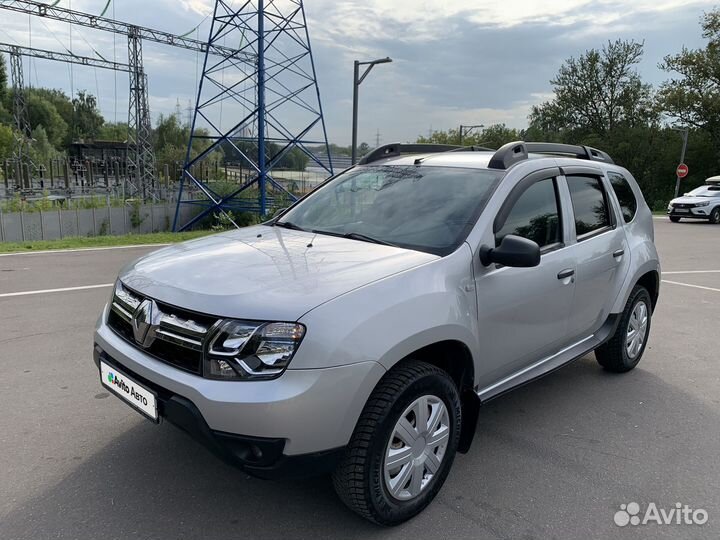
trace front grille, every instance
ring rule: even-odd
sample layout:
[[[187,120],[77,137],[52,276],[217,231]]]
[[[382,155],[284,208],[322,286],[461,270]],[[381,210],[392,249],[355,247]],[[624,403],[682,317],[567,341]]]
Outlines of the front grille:
[[[673,206],[673,208],[685,209],[694,208],[696,204],[686,203],[675,203],[671,206]]]
[[[216,318],[191,312],[156,301],[157,310],[153,314],[154,323],[150,331],[154,333],[154,339],[148,347],[139,346],[134,337],[132,317],[138,307],[148,298],[118,283],[116,287],[108,319],[108,326],[121,337],[136,347],[166,363],[195,374],[202,375],[203,350],[206,337],[216,322]]]

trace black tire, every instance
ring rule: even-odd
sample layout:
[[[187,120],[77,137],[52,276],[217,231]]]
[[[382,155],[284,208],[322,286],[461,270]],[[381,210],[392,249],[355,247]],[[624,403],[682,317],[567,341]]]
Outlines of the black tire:
[[[343,458],[333,474],[333,484],[338,495],[349,508],[361,516],[377,524],[389,526],[401,523],[417,515],[433,500],[445,481],[453,462],[459,442],[461,425],[461,405],[458,391],[453,381],[446,372],[432,365],[417,361],[407,361],[396,366],[385,375],[371,394],[359,419]],[[438,397],[444,404],[448,413],[449,438],[440,466],[419,495],[409,500],[398,500],[391,495],[386,486],[383,469],[384,458],[396,424],[402,415],[413,402],[424,395]]]
[[[614,334],[610,340],[594,351],[598,362],[605,370],[618,373],[628,372],[636,367],[643,355],[647,344],[650,331],[652,315],[652,304],[649,292],[642,285],[636,285],[631,293]],[[628,351],[626,343],[628,338],[630,319],[636,307],[640,302],[644,302],[647,309],[647,324],[644,339],[640,348],[635,356],[631,357]]]
[[[676,223],[680,222],[681,217],[672,216],[669,218],[671,222]]]
[[[716,207],[711,212],[709,220],[711,224],[720,224],[720,207]]]

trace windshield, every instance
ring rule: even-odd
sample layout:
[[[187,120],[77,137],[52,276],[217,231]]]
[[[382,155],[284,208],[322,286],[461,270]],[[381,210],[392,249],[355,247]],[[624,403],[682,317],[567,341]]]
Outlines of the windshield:
[[[689,196],[702,197],[720,197],[720,186],[712,185],[705,185],[697,188],[685,194]]]
[[[499,172],[479,169],[421,166],[359,166],[339,175],[300,202],[278,220],[277,225],[321,233],[331,234],[445,255],[455,250],[464,240],[475,222],[501,176]]]

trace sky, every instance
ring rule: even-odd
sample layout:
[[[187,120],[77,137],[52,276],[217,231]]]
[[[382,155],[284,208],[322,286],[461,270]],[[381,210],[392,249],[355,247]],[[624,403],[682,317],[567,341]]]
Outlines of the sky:
[[[359,140],[374,145],[378,136],[381,143],[416,140],[416,136],[464,125],[503,123],[513,128],[525,128],[530,107],[552,97],[552,87],[549,82],[565,59],[620,37],[645,42],[645,54],[639,70],[645,81],[657,86],[669,76],[657,67],[665,55],[677,52],[684,46],[691,48],[704,46],[698,22],[703,12],[713,8],[713,0],[502,0],[305,0],[305,8],[329,140],[342,145],[350,144],[352,96],[352,62],[390,56],[394,62],[377,66],[360,87]],[[0,42],[92,56],[97,52],[107,59],[128,60],[125,37],[0,10]],[[24,59],[25,79],[27,85],[59,88],[68,93],[83,89],[98,96],[101,111],[108,121],[127,121],[128,83],[127,74],[36,59]],[[172,114],[179,105],[184,116],[195,95],[202,58],[198,53],[145,42],[144,61],[149,81],[150,107],[155,122],[160,114]],[[213,0],[112,0],[105,16],[182,35],[194,29],[192,36],[206,40]],[[102,12],[107,0],[61,0],[59,6],[95,14]]]

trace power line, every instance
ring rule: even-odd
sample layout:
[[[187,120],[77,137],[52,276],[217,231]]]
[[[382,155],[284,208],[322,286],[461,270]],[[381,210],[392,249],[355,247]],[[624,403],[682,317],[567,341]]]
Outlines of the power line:
[[[113,19],[72,10],[70,2],[70,8],[64,8],[32,0],[0,0],[0,9],[8,10],[37,16],[95,29],[113,32],[117,34],[127,35],[134,28],[141,39],[201,52],[208,50],[208,44],[199,40],[177,35],[163,31],[140,26]],[[245,52],[241,52],[233,48],[211,43],[208,51],[214,55],[229,56],[237,60],[252,60],[255,56]]]
[[[113,62],[92,57],[88,57],[36,48],[22,46],[5,43],[0,43],[0,51],[5,53],[57,61],[83,65],[98,68],[110,69],[120,71],[129,72],[131,67],[127,64]]]

